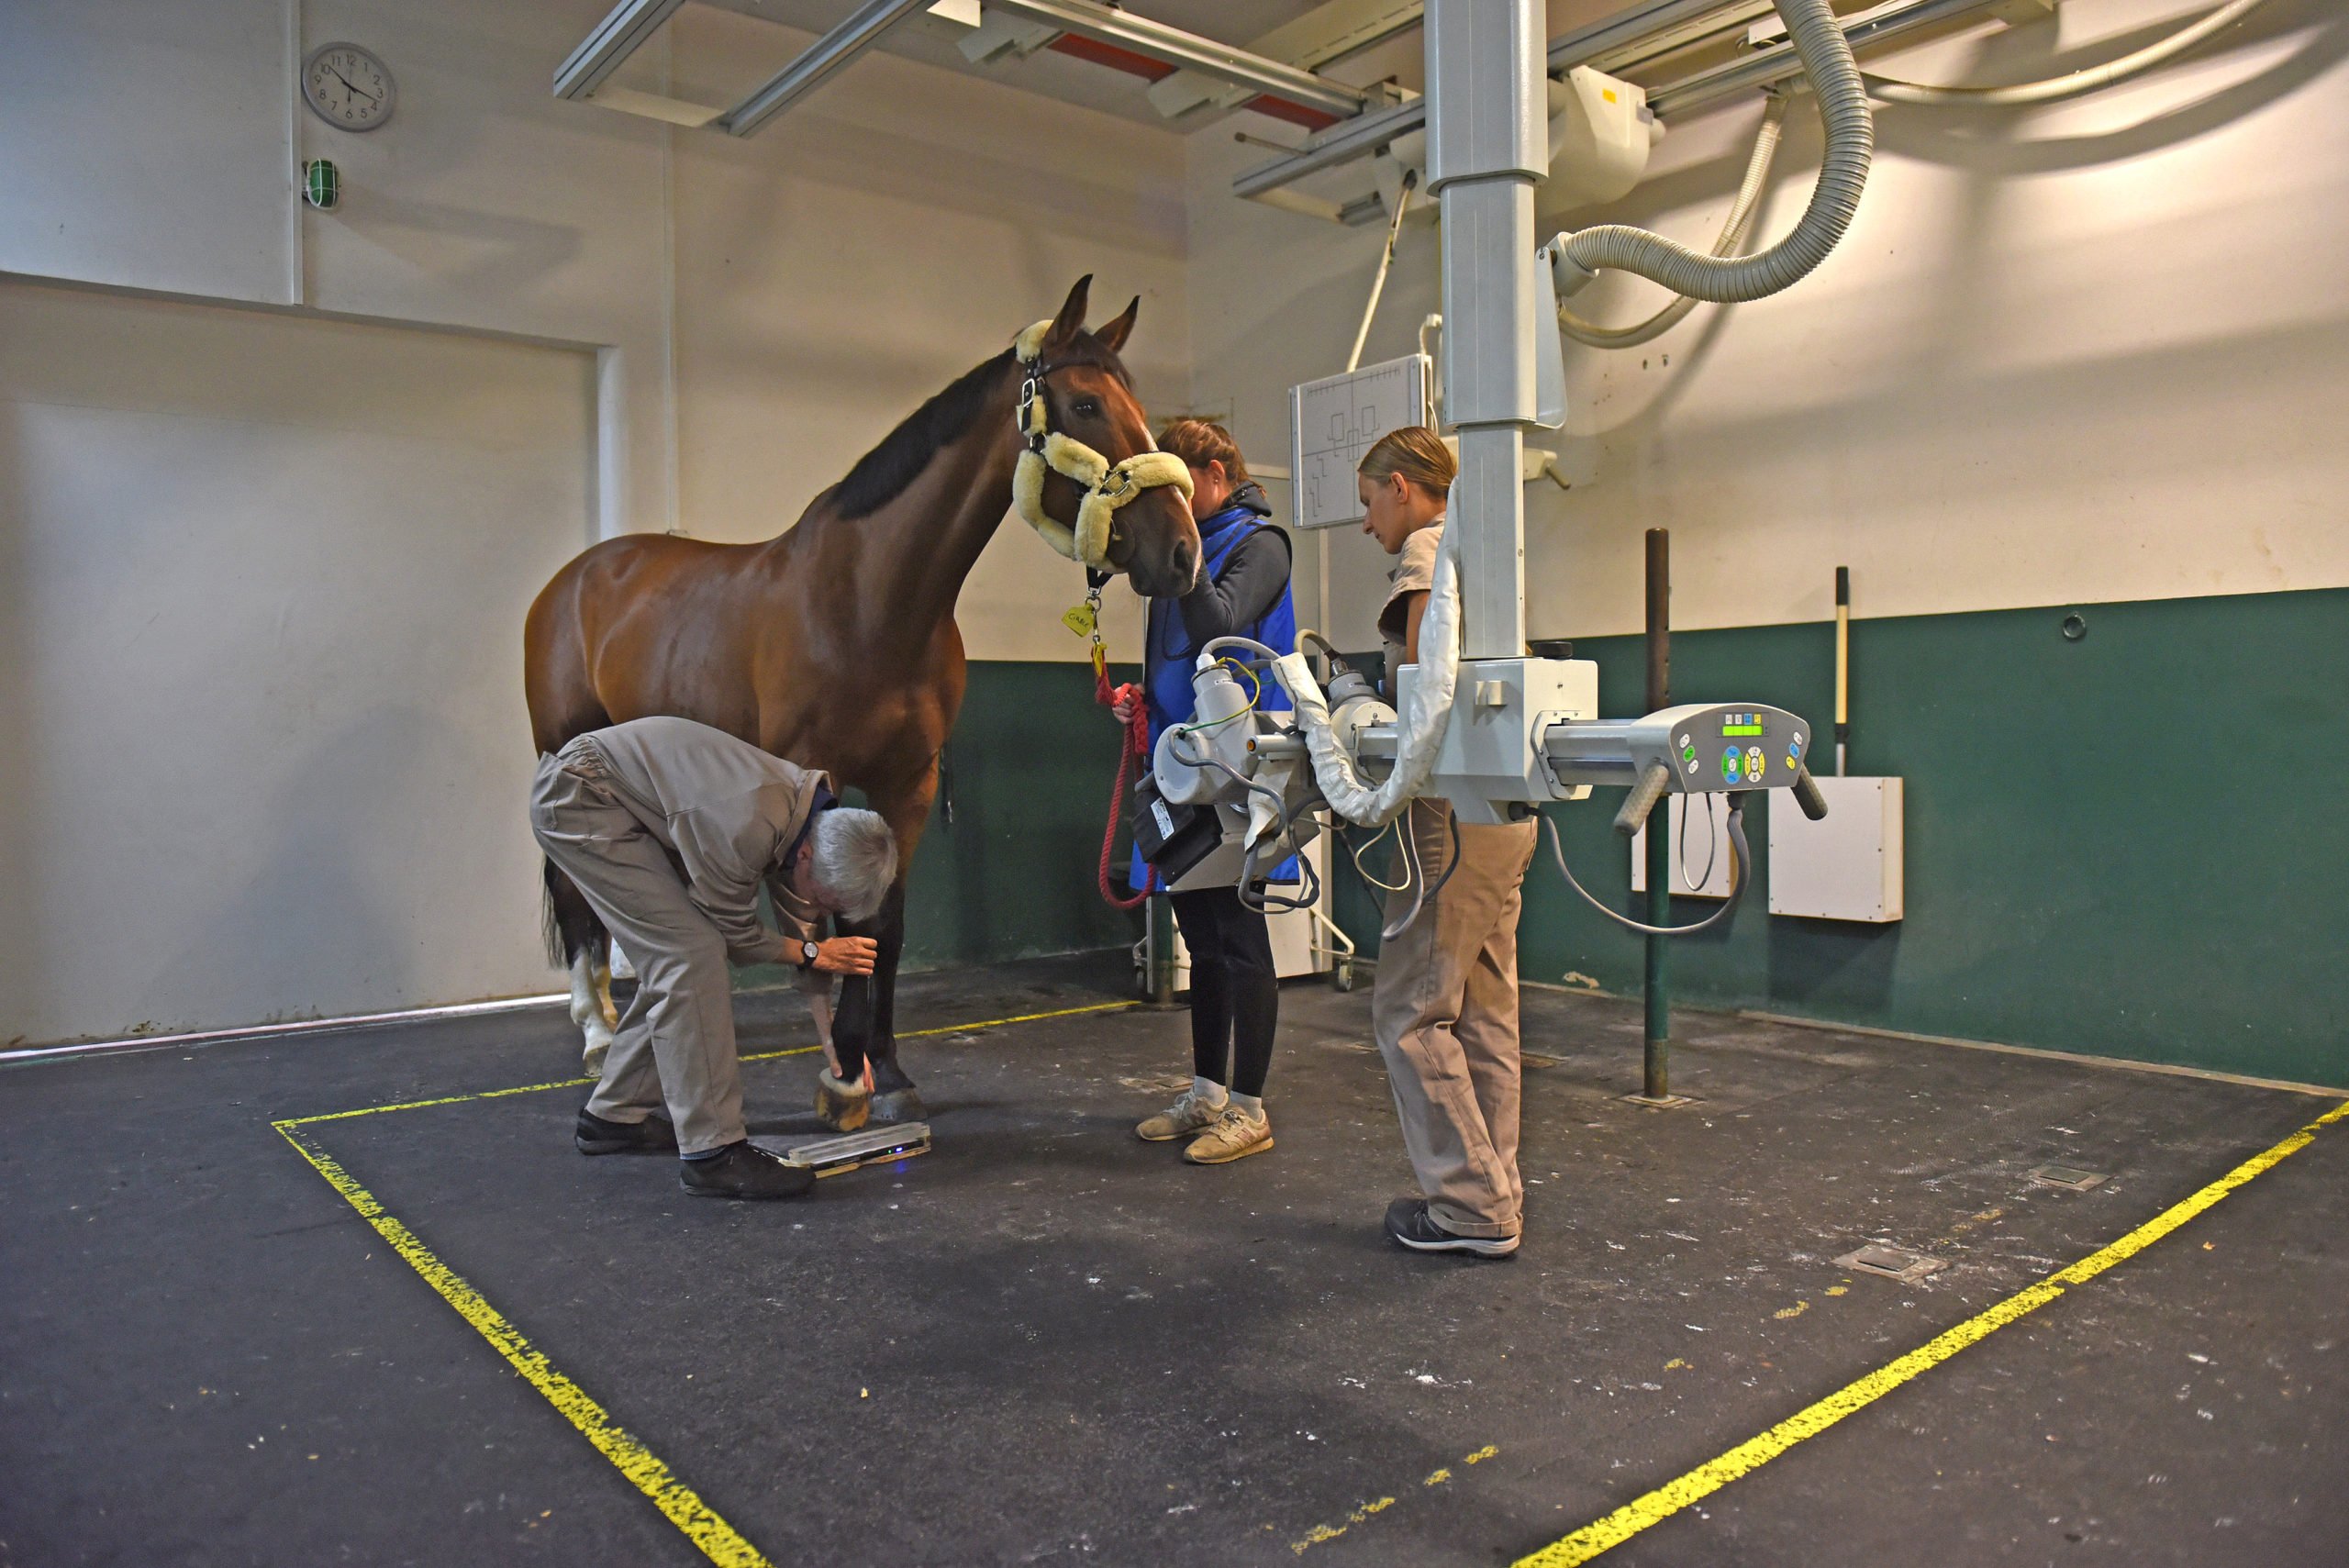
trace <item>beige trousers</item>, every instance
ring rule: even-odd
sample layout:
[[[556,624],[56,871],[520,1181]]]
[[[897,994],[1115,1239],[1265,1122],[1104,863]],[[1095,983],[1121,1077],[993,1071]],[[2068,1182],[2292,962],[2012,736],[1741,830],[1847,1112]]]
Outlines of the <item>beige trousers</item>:
[[[1535,846],[1536,824],[1461,825],[1459,865],[1408,927],[1380,947],[1373,998],[1374,1031],[1386,1062],[1408,1152],[1434,1220],[1445,1230],[1472,1237],[1511,1237],[1520,1231],[1523,1188],[1518,1167],[1520,1070],[1516,936],[1524,875]],[[1414,802],[1405,817],[1430,887],[1443,878],[1453,858],[1451,808],[1438,802]],[[1391,924],[1410,904],[1409,892],[1389,895],[1386,919]]]
[[[584,737],[540,762],[529,810],[534,835],[551,862],[571,878],[637,967],[638,988],[619,1023],[587,1110],[618,1123],[639,1124],[665,1101],[683,1156],[716,1150],[745,1137],[726,942],[718,929],[691,902],[680,867],[613,793],[600,755]]]

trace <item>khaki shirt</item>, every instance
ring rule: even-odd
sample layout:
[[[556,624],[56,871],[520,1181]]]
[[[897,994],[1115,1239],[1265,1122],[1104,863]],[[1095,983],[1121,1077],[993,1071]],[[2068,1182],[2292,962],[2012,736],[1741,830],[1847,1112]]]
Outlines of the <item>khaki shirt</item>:
[[[674,717],[653,717],[623,723],[581,737],[600,753],[620,802],[680,862],[692,902],[720,931],[735,964],[796,961],[798,939],[775,935],[762,927],[755,911],[758,890],[799,838],[825,774],[797,766],[714,728]],[[784,908],[777,914],[806,929],[813,911]]]
[[[1386,691],[1392,699],[1397,692],[1397,672],[1406,660],[1407,598],[1410,594],[1431,592],[1436,554],[1443,534],[1444,522],[1441,519],[1407,536],[1397,564],[1389,574],[1391,587],[1375,623],[1384,643]]]

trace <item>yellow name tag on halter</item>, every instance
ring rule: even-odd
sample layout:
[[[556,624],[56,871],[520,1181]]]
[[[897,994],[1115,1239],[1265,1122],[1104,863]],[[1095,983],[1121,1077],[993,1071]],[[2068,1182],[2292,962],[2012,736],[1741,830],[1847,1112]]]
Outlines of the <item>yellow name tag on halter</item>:
[[[1061,618],[1063,623],[1074,636],[1090,637],[1097,630],[1098,619],[1096,609],[1089,604],[1082,604],[1067,611]]]

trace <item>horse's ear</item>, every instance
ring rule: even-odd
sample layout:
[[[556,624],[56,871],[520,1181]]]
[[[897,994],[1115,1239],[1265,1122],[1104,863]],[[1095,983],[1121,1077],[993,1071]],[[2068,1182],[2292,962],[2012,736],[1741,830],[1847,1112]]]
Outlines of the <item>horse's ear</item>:
[[[1076,282],[1046,334],[1044,340],[1047,345],[1064,345],[1083,331],[1092,274],[1086,274]]]
[[[1096,330],[1095,336],[1099,342],[1112,353],[1119,352],[1128,339],[1138,315],[1140,299],[1137,295],[1121,315]]]

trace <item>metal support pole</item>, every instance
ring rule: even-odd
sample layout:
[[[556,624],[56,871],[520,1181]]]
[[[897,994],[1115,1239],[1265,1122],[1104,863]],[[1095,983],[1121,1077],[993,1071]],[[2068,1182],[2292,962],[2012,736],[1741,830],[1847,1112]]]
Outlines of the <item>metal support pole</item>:
[[[1150,1001],[1160,1006],[1171,1006],[1174,1000],[1175,973],[1174,945],[1175,931],[1170,900],[1163,895],[1152,895],[1146,905],[1147,995]]]
[[[1646,712],[1653,713],[1670,706],[1668,529],[1652,528],[1645,533],[1646,660]],[[1642,1098],[1658,1103],[1669,1101],[1670,1006],[1667,959],[1670,938],[1650,935],[1644,938],[1644,1065]],[[1670,805],[1675,794],[1668,791],[1658,798],[1646,822],[1647,924],[1660,926],[1671,923]]]

